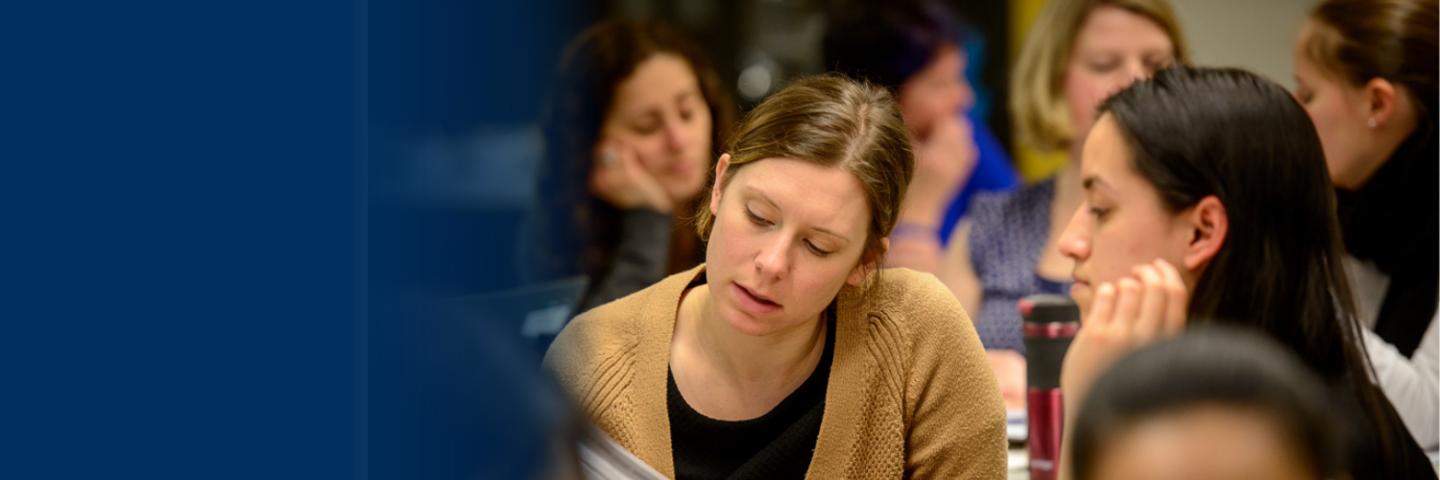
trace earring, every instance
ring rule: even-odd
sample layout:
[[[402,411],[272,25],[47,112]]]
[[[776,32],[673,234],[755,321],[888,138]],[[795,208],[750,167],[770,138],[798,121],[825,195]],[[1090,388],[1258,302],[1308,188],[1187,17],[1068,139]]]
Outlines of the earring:
[[[1374,117],[1370,117],[1367,122],[1368,127],[1372,129],[1376,128],[1377,124],[1375,119]]]

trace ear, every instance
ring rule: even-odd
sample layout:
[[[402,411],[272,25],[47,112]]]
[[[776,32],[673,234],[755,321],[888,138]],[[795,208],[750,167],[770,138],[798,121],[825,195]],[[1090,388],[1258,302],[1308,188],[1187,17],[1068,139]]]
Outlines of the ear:
[[[718,215],[718,211],[723,188],[723,182],[726,177],[725,174],[730,162],[730,155],[727,153],[721,155],[717,162],[714,183],[711,190],[711,197],[709,205],[709,210],[712,216]]]
[[[1368,116],[1375,121],[1375,126],[1383,125],[1395,115],[1397,108],[1397,89],[1390,81],[1378,77],[1371,80],[1364,86],[1363,90],[1368,106]]]
[[[1228,235],[1228,214],[1223,205],[1216,196],[1210,195],[1203,198],[1184,214],[1185,228],[1189,229],[1190,238],[1183,253],[1182,262],[1185,269],[1191,271],[1198,271],[1219,253]]]
[[[861,284],[869,273],[877,268],[878,260],[888,251],[889,245],[889,238],[882,238],[877,250],[863,254],[860,264],[855,267],[847,278],[847,283],[857,286]]]

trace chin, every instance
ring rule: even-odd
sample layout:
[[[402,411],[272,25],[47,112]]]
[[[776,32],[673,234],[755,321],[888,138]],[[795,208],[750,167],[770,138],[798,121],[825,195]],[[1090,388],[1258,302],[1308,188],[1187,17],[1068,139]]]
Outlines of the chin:
[[[756,318],[744,312],[738,311],[732,311],[723,317],[725,322],[732,328],[741,333],[749,336],[760,337],[772,333],[772,324],[764,320]]]
[[[1092,298],[1093,293],[1088,285],[1075,284],[1070,291],[1070,298],[1077,304],[1082,319],[1087,314]]]
[[[683,204],[697,197],[706,185],[705,173],[689,178],[675,178],[670,180],[668,184],[679,188],[668,188],[667,192],[677,204]]]

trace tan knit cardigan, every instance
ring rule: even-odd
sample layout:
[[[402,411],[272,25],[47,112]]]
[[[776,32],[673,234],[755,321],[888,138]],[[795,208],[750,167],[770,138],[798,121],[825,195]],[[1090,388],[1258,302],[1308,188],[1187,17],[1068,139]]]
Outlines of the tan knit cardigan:
[[[904,269],[887,269],[872,275],[861,287],[846,285],[839,294],[835,347],[819,435],[806,479],[972,478],[1003,479],[1007,473],[1006,416],[998,385],[971,322],[951,292],[934,277]],[[675,478],[667,405],[669,349],[682,291],[704,270],[702,265],[577,317],[560,333],[543,362],[590,420],[635,455],[667,477]]]

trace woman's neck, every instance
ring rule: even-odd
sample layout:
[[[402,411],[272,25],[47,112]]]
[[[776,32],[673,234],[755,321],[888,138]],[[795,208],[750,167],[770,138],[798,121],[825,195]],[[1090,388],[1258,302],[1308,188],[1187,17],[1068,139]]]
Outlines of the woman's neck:
[[[772,391],[778,388],[788,393],[801,384],[812,373],[823,354],[827,322],[821,321],[823,314],[789,329],[762,336],[751,336],[736,330],[719,315],[719,307],[713,300],[707,285],[694,288],[687,297],[685,303],[691,303],[689,318],[677,322],[677,337],[686,334],[693,343],[695,357],[721,381],[740,391]]]

